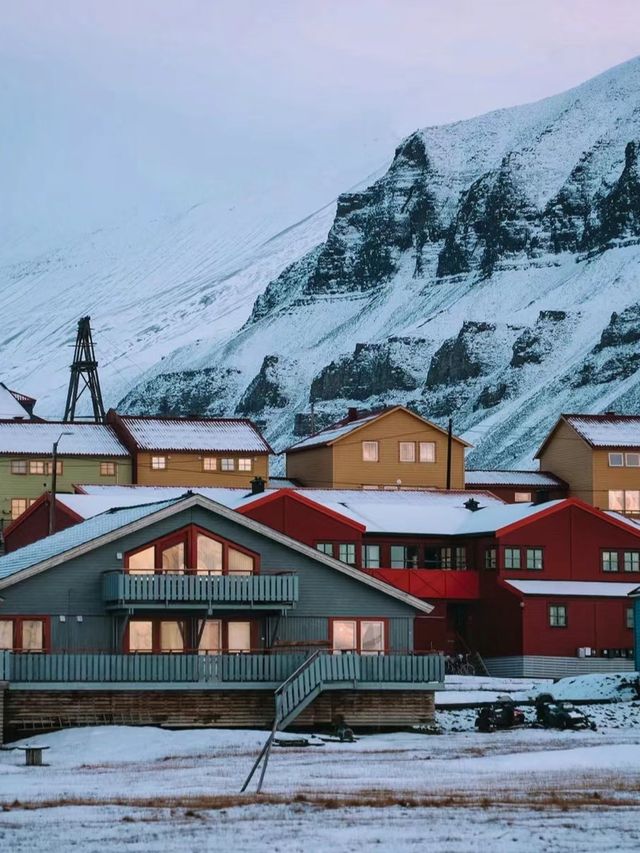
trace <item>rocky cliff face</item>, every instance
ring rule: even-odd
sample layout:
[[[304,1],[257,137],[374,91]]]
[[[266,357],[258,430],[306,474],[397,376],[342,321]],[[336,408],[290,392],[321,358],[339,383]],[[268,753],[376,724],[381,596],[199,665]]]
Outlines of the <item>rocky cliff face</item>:
[[[640,276],[640,61],[635,60],[553,99],[451,125],[418,131],[398,147],[387,173],[365,190],[340,196],[327,239],[269,283],[243,328],[207,356],[216,375],[218,402],[226,411],[268,416],[270,439],[284,443],[293,435],[295,417],[315,406],[318,419],[342,415],[347,406],[402,402],[435,419],[454,416],[456,429],[476,445],[473,462],[485,464],[523,464],[559,411],[634,406],[640,386],[640,310],[637,299]],[[129,409],[145,399],[150,410],[169,402],[165,370],[126,398]],[[199,380],[180,371],[173,376],[182,389]],[[208,411],[213,403],[203,400],[202,411]]]

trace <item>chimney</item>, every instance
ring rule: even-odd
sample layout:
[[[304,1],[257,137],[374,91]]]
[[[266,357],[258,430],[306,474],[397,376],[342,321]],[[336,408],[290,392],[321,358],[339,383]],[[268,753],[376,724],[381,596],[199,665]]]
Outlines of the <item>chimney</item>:
[[[472,512],[478,511],[480,509],[480,505],[478,501],[473,498],[469,498],[464,504],[465,508]]]
[[[550,499],[550,494],[548,490],[544,489],[540,489],[536,491],[533,502],[534,505],[539,505],[548,502]]]
[[[250,482],[251,488],[251,494],[255,495],[263,493],[265,489],[265,482],[263,478],[259,476],[254,477]]]
[[[349,407],[347,413],[347,421],[350,422],[357,420],[359,415],[357,408],[353,407]]]

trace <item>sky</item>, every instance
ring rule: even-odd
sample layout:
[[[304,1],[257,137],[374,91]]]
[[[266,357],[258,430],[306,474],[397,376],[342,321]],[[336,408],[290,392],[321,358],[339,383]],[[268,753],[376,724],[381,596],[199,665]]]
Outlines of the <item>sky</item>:
[[[49,240],[76,230],[99,228],[133,212],[148,217],[205,201],[230,208],[267,194],[284,199],[296,215],[306,215],[388,162],[399,139],[419,127],[452,121],[555,94],[637,54],[640,29],[640,4],[635,0],[480,0],[197,0],[0,0],[0,180],[2,187],[0,226],[8,234],[43,233]]]

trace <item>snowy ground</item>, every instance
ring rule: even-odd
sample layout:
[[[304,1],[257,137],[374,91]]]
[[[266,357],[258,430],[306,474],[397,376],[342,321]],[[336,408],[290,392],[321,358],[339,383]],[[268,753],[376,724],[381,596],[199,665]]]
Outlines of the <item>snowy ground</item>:
[[[583,707],[598,725],[599,730],[569,733],[532,729],[484,735],[474,732],[472,709],[438,711],[442,736],[409,732],[363,736],[354,744],[327,743],[315,738],[307,748],[274,748],[261,798],[238,793],[266,732],[199,730],[175,732],[152,728],[92,727],[35,736],[28,741],[47,745],[48,768],[25,768],[22,752],[0,752],[0,850],[54,852],[78,847],[84,851],[264,850],[293,851],[344,851],[426,849],[440,852],[485,850],[506,851],[591,851],[640,849],[640,702],[623,701]]]

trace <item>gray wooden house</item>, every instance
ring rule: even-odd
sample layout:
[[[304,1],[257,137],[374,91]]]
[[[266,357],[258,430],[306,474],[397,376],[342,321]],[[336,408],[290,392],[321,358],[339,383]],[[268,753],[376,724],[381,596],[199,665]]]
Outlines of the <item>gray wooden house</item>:
[[[439,654],[414,654],[414,620],[431,613],[431,605],[202,496],[187,492],[179,498],[152,504],[111,510],[0,558],[0,684],[3,688],[4,729],[10,736],[30,729],[101,723],[232,726],[303,725],[326,725],[342,715],[351,726],[397,726],[429,721],[433,714],[433,691],[443,684],[443,660]]]

